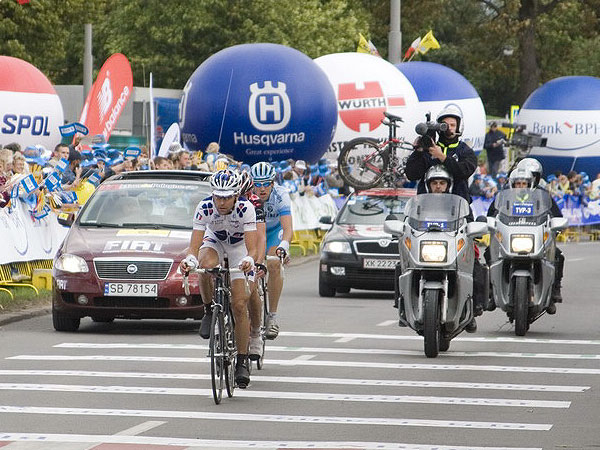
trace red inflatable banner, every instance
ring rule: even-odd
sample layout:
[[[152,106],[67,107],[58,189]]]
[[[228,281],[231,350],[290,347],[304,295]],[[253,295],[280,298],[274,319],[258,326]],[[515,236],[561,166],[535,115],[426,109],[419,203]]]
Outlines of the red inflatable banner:
[[[118,119],[132,92],[133,84],[131,67],[127,58],[123,54],[117,53],[110,56],[103,65],[86,99],[79,122],[87,127],[89,131],[89,136],[94,136],[100,134],[104,136],[105,142],[107,142]]]

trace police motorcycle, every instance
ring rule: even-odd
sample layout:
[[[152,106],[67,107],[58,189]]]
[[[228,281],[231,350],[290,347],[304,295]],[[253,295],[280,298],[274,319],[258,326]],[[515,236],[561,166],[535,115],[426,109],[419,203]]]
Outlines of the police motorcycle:
[[[487,233],[487,223],[466,221],[471,211],[468,202],[462,197],[447,193],[427,193],[417,195],[407,202],[404,221],[399,220],[394,216],[389,216],[384,223],[384,230],[398,238],[401,273],[396,281],[398,298],[399,320],[401,326],[408,326],[424,337],[424,354],[433,359],[440,351],[448,351],[451,339],[460,334],[474,318],[473,293],[474,238]]]
[[[506,313],[510,322],[515,324],[515,335],[524,337],[532,323],[553,307],[551,298],[555,275],[556,232],[567,227],[569,221],[565,218],[551,217],[552,199],[548,192],[541,189],[520,186],[512,181],[520,177],[531,180],[531,174],[528,169],[517,168],[510,176],[511,188],[500,191],[495,200],[496,216],[487,218],[491,236],[490,245],[490,266],[491,294],[496,305]]]

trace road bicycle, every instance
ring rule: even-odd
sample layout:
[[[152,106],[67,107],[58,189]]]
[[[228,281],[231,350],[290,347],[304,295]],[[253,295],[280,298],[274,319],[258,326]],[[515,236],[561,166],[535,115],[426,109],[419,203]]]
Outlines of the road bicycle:
[[[244,272],[239,269],[228,267],[228,261],[225,257],[224,265],[209,269],[193,269],[183,276],[183,284],[186,295],[190,295],[188,277],[189,273],[210,274],[214,277],[214,292],[211,306],[212,314],[209,343],[209,355],[211,367],[211,377],[213,398],[217,406],[221,401],[224,387],[229,398],[233,396],[235,388],[235,365],[237,353],[234,328],[235,324],[233,313],[231,307],[231,285],[230,274]]]
[[[415,148],[411,143],[397,138],[397,130],[401,125],[397,122],[403,122],[403,118],[384,111],[385,118],[380,121],[389,128],[389,134],[387,139],[380,143],[376,138],[363,137],[355,138],[347,143],[342,149],[338,158],[338,164],[340,175],[345,182],[356,189],[369,189],[377,186],[392,187],[400,186],[404,181],[404,173],[405,159],[400,154],[399,150],[411,151]]]

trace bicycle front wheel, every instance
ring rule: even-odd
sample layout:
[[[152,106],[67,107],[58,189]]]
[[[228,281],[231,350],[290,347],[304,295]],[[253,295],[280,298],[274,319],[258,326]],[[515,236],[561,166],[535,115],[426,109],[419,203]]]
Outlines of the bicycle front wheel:
[[[256,361],[258,370],[262,370],[264,363],[264,358],[266,343],[266,339],[265,335],[266,331],[266,325],[268,314],[268,298],[266,282],[265,282],[264,278],[260,280],[258,290],[259,298],[260,296],[263,312],[263,319],[261,329],[261,335],[262,347],[260,356],[258,360]]]
[[[338,166],[340,175],[345,182],[357,189],[367,189],[375,187],[379,185],[389,165],[389,156],[385,149],[381,149],[377,140],[373,138],[357,138],[348,142],[342,149],[338,158]]]
[[[235,386],[235,371],[237,351],[236,350],[234,327],[235,326],[231,309],[224,318],[224,339],[226,347],[226,355],[224,364],[225,370],[225,382],[228,398],[233,397]]]
[[[225,382],[225,355],[226,347],[222,312],[214,310],[212,316],[211,329],[209,345],[209,354],[211,365],[211,375],[213,398],[216,404],[220,404],[222,398],[222,394]]]

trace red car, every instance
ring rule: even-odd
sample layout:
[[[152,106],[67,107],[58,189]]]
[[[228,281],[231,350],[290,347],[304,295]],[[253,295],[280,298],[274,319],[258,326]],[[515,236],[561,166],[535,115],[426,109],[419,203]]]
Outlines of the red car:
[[[110,322],[116,318],[135,319],[199,319],[204,315],[200,294],[186,296],[182,287],[182,276],[176,272],[180,262],[186,255],[192,229],[192,219],[197,203],[211,193],[207,180],[210,174],[191,171],[139,171],[119,174],[102,183],[82,209],[73,223],[59,219],[63,225],[72,225],[54,260],[52,316],[54,328],[58,331],[76,331],[79,327],[81,318],[89,316],[96,322]],[[197,278],[190,277],[192,292],[198,293]]]

